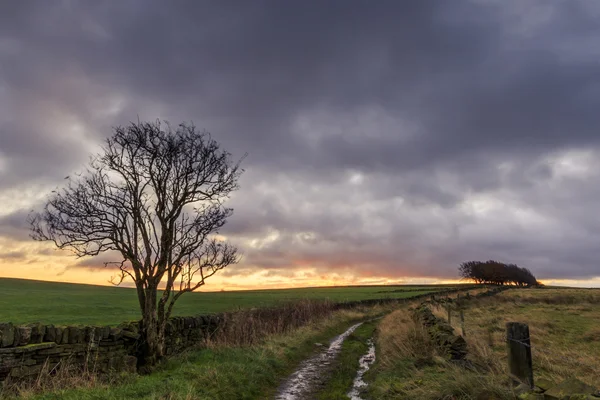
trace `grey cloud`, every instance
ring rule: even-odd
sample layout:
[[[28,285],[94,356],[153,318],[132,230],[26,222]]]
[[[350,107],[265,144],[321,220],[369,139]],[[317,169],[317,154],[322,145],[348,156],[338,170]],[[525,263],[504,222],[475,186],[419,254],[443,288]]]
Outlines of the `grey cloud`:
[[[19,211],[0,216],[0,237],[5,237],[13,239],[13,240],[22,241],[30,240],[29,233],[29,227],[27,224],[27,218],[29,210],[17,210]]]
[[[30,0],[0,5],[0,191],[39,183],[60,184],[62,177],[81,166],[92,146],[110,133],[111,127],[137,119],[191,120],[210,131],[236,156],[249,151],[241,189],[231,200],[236,212],[224,230],[247,254],[240,269],[293,270],[308,262],[333,271],[342,268],[390,276],[455,276],[455,263],[471,258],[500,258],[522,263],[543,277],[588,277],[600,275],[593,257],[600,227],[594,212],[600,176],[560,178],[546,159],[572,149],[599,150],[600,96],[596,49],[585,44],[600,36],[595,1],[376,1],[281,2],[277,1],[166,2],[129,0],[121,2],[66,1],[59,4]],[[18,213],[0,218],[0,234],[22,240],[24,236]],[[506,207],[482,216],[468,207],[478,195],[503,203]],[[518,208],[537,215],[537,224],[557,230],[556,234],[537,235],[536,226],[521,222]],[[280,236],[264,247],[249,247],[251,240],[260,241],[275,231]],[[297,239],[308,232],[315,240]]]

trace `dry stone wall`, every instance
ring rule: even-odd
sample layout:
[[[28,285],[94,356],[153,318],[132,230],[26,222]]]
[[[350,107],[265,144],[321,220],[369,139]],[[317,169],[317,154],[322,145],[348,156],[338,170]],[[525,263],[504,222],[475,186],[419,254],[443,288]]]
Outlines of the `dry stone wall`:
[[[464,360],[467,354],[467,344],[463,337],[454,333],[453,329],[446,321],[435,316],[432,311],[428,308],[426,304],[421,304],[414,312],[414,317],[423,324],[431,338],[443,355],[447,356],[451,360],[455,361],[460,360]]]
[[[51,371],[60,366],[68,365],[101,373],[112,371],[136,371],[140,344],[139,322],[122,324],[117,327],[103,326],[74,326],[60,327],[51,325],[33,324],[22,326],[16,326],[10,323],[0,324],[0,383],[9,378],[14,381],[24,380],[38,376],[42,370]],[[219,315],[171,318],[166,329],[167,341],[166,354],[174,354],[188,347],[196,345],[215,331],[221,318]]]
[[[137,358],[131,355],[131,351],[135,346],[134,342],[123,329],[112,327],[78,327],[74,326],[64,327],[56,327],[52,325],[33,324],[25,326],[16,326],[10,323],[0,324],[0,382],[10,377],[14,380],[20,380],[36,376],[44,369],[51,371],[58,366],[69,364],[82,367],[86,366],[99,372],[107,372],[111,370],[136,370]]]

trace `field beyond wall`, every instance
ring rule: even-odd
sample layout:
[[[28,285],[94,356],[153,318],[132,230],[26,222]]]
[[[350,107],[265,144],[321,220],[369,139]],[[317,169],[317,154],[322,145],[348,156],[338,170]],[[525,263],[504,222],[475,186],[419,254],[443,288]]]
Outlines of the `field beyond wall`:
[[[122,322],[139,320],[141,316],[135,290],[127,288],[0,278],[0,322],[11,322],[15,324],[25,324],[37,322],[59,325],[116,325]],[[177,303],[174,310],[174,316],[191,316],[233,311],[246,308],[278,306],[283,303],[306,299],[340,302],[374,299],[406,298],[425,293],[431,293],[462,285],[424,285],[422,286],[356,286],[261,290],[211,292],[198,292],[185,294]]]
[[[508,355],[506,340],[506,322],[521,322],[529,325],[534,383],[550,387],[567,379],[576,379],[597,389],[600,385],[600,289],[551,288],[535,289],[519,289],[513,288],[493,296],[465,301],[463,309],[465,336],[467,347],[466,365],[470,368],[464,368],[440,355],[433,342],[421,324],[414,321],[411,308],[401,307],[384,318],[378,326],[377,344],[378,358],[376,364],[367,377],[370,384],[368,398],[381,400],[392,399],[421,399],[426,400],[449,399],[485,399],[510,400],[515,398],[508,372]],[[448,311],[446,302],[429,306],[439,319],[447,320]],[[455,308],[452,312],[451,324],[456,334],[460,334],[462,329],[458,312]]]

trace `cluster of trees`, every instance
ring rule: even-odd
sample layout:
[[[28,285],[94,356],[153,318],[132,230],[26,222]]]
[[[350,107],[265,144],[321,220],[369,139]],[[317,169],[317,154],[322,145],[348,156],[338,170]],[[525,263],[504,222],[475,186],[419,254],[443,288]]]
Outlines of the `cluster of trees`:
[[[519,286],[530,286],[538,284],[534,275],[526,268],[520,267],[515,264],[507,264],[492,260],[483,262],[479,261],[470,261],[462,263],[459,267],[459,273],[462,278],[472,280],[477,283],[481,283],[501,285],[508,285],[513,284]]]

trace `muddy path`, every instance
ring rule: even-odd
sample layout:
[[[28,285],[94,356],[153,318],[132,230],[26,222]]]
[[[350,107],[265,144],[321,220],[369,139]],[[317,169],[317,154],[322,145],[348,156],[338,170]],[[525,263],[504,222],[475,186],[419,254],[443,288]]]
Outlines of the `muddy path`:
[[[376,354],[375,347],[374,338],[369,338],[368,343],[369,347],[367,352],[359,360],[359,368],[356,376],[353,382],[352,390],[348,394],[349,400],[362,400],[361,393],[362,390],[367,387],[367,383],[363,379],[364,374],[370,369],[371,365],[375,362]]]
[[[358,327],[363,323],[361,322],[353,325],[344,332],[333,339],[327,348],[314,356],[303,361],[295,372],[289,376],[287,380],[281,385],[275,398],[278,400],[299,400],[312,399],[315,392],[326,383],[330,371],[333,366],[333,362],[341,350],[342,344],[347,337]]]

